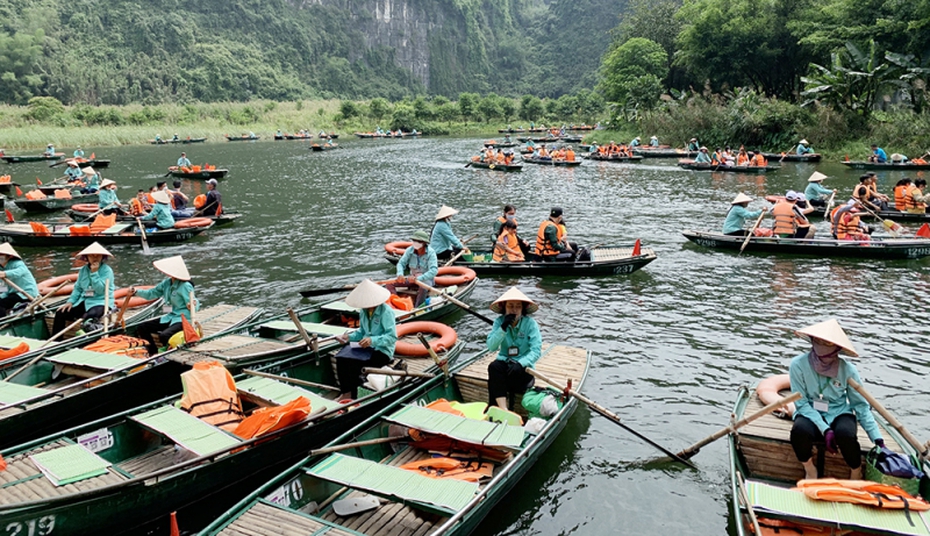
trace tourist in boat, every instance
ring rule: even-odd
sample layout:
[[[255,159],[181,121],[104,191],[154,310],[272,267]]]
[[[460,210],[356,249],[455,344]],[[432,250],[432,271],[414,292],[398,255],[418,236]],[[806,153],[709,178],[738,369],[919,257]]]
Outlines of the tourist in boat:
[[[114,306],[115,279],[113,271],[106,261],[113,256],[100,243],[95,242],[77,254],[77,259],[85,263],[80,269],[71,294],[67,302],[57,310],[53,323],[53,333],[57,334],[78,318],[98,320]]]
[[[0,286],[5,287],[0,294],[0,317],[6,317],[19,303],[27,303],[40,295],[35,278],[20,256],[9,243],[1,243],[0,248]],[[17,290],[16,286],[23,291]]]
[[[348,306],[360,309],[360,320],[359,327],[350,333],[335,337],[346,346],[336,354],[337,377],[342,394],[339,399],[356,399],[358,395],[358,388],[362,383],[362,368],[368,367],[379,368],[390,363],[393,358],[397,338],[394,312],[386,302],[392,294],[389,290],[365,278],[346,298],[345,302]],[[352,346],[357,343],[357,347]]]
[[[513,220],[507,220],[502,226],[494,246],[492,256],[493,262],[524,262],[526,257],[521,249],[520,240],[517,234],[517,223]]]
[[[815,172],[808,178],[808,185],[805,190],[804,194],[809,204],[816,207],[821,207],[826,206],[826,199],[832,195],[835,195],[837,191],[836,189],[831,190],[823,187],[821,183],[828,177],[820,172]]]
[[[773,233],[778,236],[784,238],[794,238],[797,230],[797,222],[794,207],[797,201],[797,193],[793,191],[786,192],[785,197],[777,202],[772,209],[772,213],[774,220]]]
[[[800,140],[796,149],[796,155],[801,156],[805,156],[805,155],[814,153],[813,148],[809,146],[808,140],[804,139]]]
[[[757,211],[748,210],[748,205],[753,199],[740,192],[731,203],[731,207],[727,214],[726,218],[723,225],[723,234],[731,236],[746,236],[750,233],[745,227],[747,220],[753,221],[769,209],[765,208]]]
[[[186,152],[182,152],[180,157],[177,162],[177,165],[179,169],[183,167],[189,168],[193,166],[191,162],[186,156]]]
[[[653,135],[650,139],[650,147],[657,148],[659,147],[659,141],[657,137],[658,136]]]
[[[98,200],[98,205],[102,212],[107,215],[114,214],[126,214],[116,194],[116,183],[109,179],[104,179],[100,185]]]
[[[694,160],[694,164],[711,164],[712,160],[710,156],[706,147],[702,146],[699,151]]]
[[[535,251],[536,260],[545,262],[562,261],[568,261],[572,259],[575,253],[573,248],[565,238],[566,232],[562,224],[564,219],[563,214],[563,209],[559,207],[553,207],[550,212],[550,217],[541,223],[538,230]]]
[[[467,253],[471,252],[462,243],[452,230],[451,223],[451,217],[460,211],[447,206],[442,205],[435,218],[435,222],[430,237],[430,245],[436,253],[437,257],[441,259],[447,259],[463,250]],[[504,163],[502,158],[500,163]]]
[[[279,129],[276,132],[275,136],[278,138],[283,138],[284,136],[283,132]]]
[[[748,166],[750,162],[750,158],[747,152],[744,147],[740,147],[737,157],[736,162],[736,166]]]
[[[143,189],[139,189],[136,196],[129,201],[129,213],[133,216],[143,216],[151,210],[151,205],[148,201],[148,197],[146,191]]]
[[[332,138],[333,137],[327,136],[326,137],[325,145],[330,146],[335,146],[335,144]]]
[[[83,158],[85,154],[83,150],[82,150],[80,146],[79,145],[73,153],[73,157],[76,158]]]
[[[641,144],[641,138],[638,136],[631,140],[632,141],[628,144],[630,148],[639,147]]]
[[[902,212],[907,210],[906,201],[906,195],[911,186],[912,182],[911,178],[903,178],[897,182],[893,190],[895,209]]]
[[[887,163],[888,159],[886,152],[876,144],[872,144],[871,147],[872,153],[868,159],[869,162],[878,163]]]
[[[888,208],[889,197],[879,192],[878,187],[877,176],[875,172],[869,171],[871,172],[867,172],[870,178],[869,188],[872,202],[880,206],[881,210],[887,210]]]
[[[513,205],[508,204],[503,207],[503,214],[495,220],[491,237],[492,246],[497,243],[497,239],[501,232],[503,226],[507,221],[511,221],[515,224],[515,228],[518,228],[518,223],[515,217],[516,209]],[[528,242],[518,236],[518,243],[521,251],[526,258],[529,255],[530,251]]]
[[[861,221],[858,208],[855,200],[850,200],[846,205],[839,207],[832,212],[831,217],[831,221],[833,236],[838,240],[861,241],[869,241],[870,237],[868,233],[868,229]]]
[[[815,479],[819,476],[812,455],[813,442],[824,441],[828,451],[832,453],[839,451],[850,470],[850,480],[862,480],[861,450],[858,438],[858,425],[862,426],[871,441],[880,447],[885,444],[866,400],[854,389],[847,385],[847,378],[862,384],[857,368],[848,360],[838,354],[858,357],[856,350],[835,318],[826,321],[795,331],[796,335],[811,342],[811,349],[793,358],[789,368],[791,391],[801,393],[802,397],[797,402],[790,439],[795,455],[804,468],[806,479]]]
[[[427,291],[416,284],[414,280],[433,286],[438,270],[438,262],[436,252],[429,244],[430,239],[428,234],[422,230],[417,230],[411,237],[412,245],[407,248],[399,260],[396,267],[396,281],[385,286],[391,294],[397,294],[398,287],[404,287],[416,292],[415,307],[426,301]]]
[[[808,204],[805,196],[801,193],[796,193],[796,202],[793,208],[795,215],[795,219],[797,228],[794,237],[800,239],[808,239],[813,238],[816,232],[816,228],[812,224],[806,216],[814,211],[814,207]]]
[[[495,321],[486,340],[488,351],[498,351],[496,358],[488,366],[488,380],[489,404],[509,409],[509,398],[517,394],[522,394],[534,384],[534,378],[525,370],[532,367],[540,359],[542,342],[539,326],[534,319],[528,316],[538,310],[538,306],[516,287],[512,287],[490,305],[491,311],[500,315]]]
[[[74,160],[69,160],[67,163],[67,167],[64,174],[67,178],[67,183],[72,183],[80,181],[83,173],[80,169],[77,162]]]
[[[171,200],[171,215],[176,219],[180,219],[192,217],[195,211],[193,207],[188,207],[189,197],[181,191],[182,182],[176,179],[173,183],[173,189],[168,189],[167,192]]]
[[[172,138],[172,141],[176,141],[174,142],[180,141],[180,139],[178,133],[175,133]]]
[[[156,134],[154,141],[158,144],[162,143],[162,139],[160,136],[160,134]]]
[[[159,229],[169,229],[174,228],[175,220],[171,214],[170,207],[170,198],[167,192],[159,190],[152,194],[152,196],[156,203],[150,212],[139,219],[142,221],[147,221],[154,220]]]
[[[79,191],[83,194],[90,194],[98,191],[101,185],[100,180],[101,180],[100,176],[93,168],[88,166],[82,169],[81,181],[84,183],[84,187]]]
[[[155,355],[158,351],[158,347],[153,336],[158,334],[158,340],[162,346],[166,346],[173,335],[183,330],[182,317],[186,318],[193,328],[192,307],[194,313],[199,307],[199,301],[195,298],[194,288],[189,271],[180,255],[179,255],[154,261],[153,266],[167,277],[150,289],[138,289],[131,287],[129,292],[146,300],[163,299],[163,315],[139,324],[136,329],[136,336],[147,341],[146,347],[150,355]]]
[[[860,184],[855,187],[853,193],[852,197],[862,205],[876,211],[885,210],[887,203],[887,197],[874,190],[873,175],[867,174],[860,175]]]
[[[570,162],[575,162],[576,160],[576,155],[572,147],[568,145],[564,152],[564,157],[565,161]]]
[[[923,194],[923,190],[926,188],[927,180],[919,178],[907,189],[905,196],[905,210],[909,213],[921,214],[926,212],[926,207],[930,200],[930,195]]]
[[[700,144],[697,139],[697,138],[692,137],[689,141],[687,148],[688,151],[691,152],[698,151],[702,148]]]
[[[749,166],[752,167],[767,167],[767,162],[764,156],[761,151],[754,152],[756,153],[750,152],[748,153],[750,157]]]
[[[55,150],[53,144],[49,143],[51,144],[48,144],[44,154],[49,157],[51,157],[55,156]]]

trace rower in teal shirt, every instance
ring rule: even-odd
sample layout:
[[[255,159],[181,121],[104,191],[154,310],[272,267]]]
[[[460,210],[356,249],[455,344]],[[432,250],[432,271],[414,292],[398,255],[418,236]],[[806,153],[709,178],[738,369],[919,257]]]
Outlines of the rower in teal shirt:
[[[397,340],[395,316],[390,306],[386,303],[392,294],[385,288],[367,279],[362,281],[345,299],[346,305],[359,309],[360,321],[358,329],[346,335],[336,336],[342,343],[357,343],[357,348],[353,348],[351,344],[336,355],[337,376],[342,394],[341,399],[356,399],[358,388],[361,384],[361,372],[364,367],[378,368],[390,363],[394,355],[394,351]]]
[[[73,157],[76,158],[83,158],[85,154],[83,150],[82,150],[80,146],[78,146],[76,150],[73,153]]]
[[[699,164],[704,163],[708,164],[713,163],[709,155],[706,147],[702,146],[699,152],[695,157],[694,162]]]
[[[77,258],[85,263],[80,269],[71,294],[67,302],[56,312],[53,323],[53,331],[56,335],[78,318],[89,319],[99,319],[114,306],[115,279],[113,271],[106,262],[113,255],[99,243],[95,242],[77,254]]]
[[[168,195],[165,191],[157,191],[151,195],[156,202],[149,213],[139,218],[143,221],[155,220],[156,225],[161,229],[169,229],[174,227],[175,221],[170,211],[170,199]]]
[[[808,180],[809,183],[804,192],[804,194],[809,203],[814,206],[823,206],[826,204],[823,198],[831,196],[837,191],[823,187],[821,183],[827,176],[818,172],[814,172]]]
[[[809,154],[814,153],[814,150],[809,146],[809,142],[805,139],[801,139],[796,149],[796,155],[803,156]]]
[[[156,261],[152,264],[156,269],[168,276],[151,289],[142,289],[130,288],[131,292],[146,300],[151,300],[159,298],[163,299],[163,310],[164,314],[160,317],[146,321],[138,325],[136,329],[136,336],[144,339],[148,342],[147,347],[150,355],[154,355],[158,349],[153,336],[158,335],[161,345],[166,346],[173,335],[183,330],[182,318],[186,318],[188,322],[193,323],[192,306],[195,312],[199,309],[199,302],[194,295],[194,287],[192,283],[190,274],[181,256],[175,256]]]
[[[496,359],[488,365],[488,379],[489,403],[508,410],[509,398],[516,394],[521,394],[533,384],[533,377],[526,372],[527,367],[532,369],[541,356],[542,337],[536,320],[527,316],[538,310],[538,306],[516,287],[512,287],[499,298],[491,304],[490,310],[501,315],[495,321],[486,339],[487,350],[498,352]]]
[[[83,181],[85,185],[81,190],[81,194],[89,194],[98,191],[101,185],[100,177],[92,167],[86,167],[81,170],[82,172]]]
[[[98,198],[98,205],[100,209],[105,209],[104,212],[108,214],[114,212],[119,212],[121,205],[119,201],[115,190],[116,186],[116,182],[106,179],[101,183]]]
[[[55,156],[55,150],[53,144],[49,144],[48,143],[47,148],[45,151],[45,155],[50,157]]]
[[[0,286],[7,286],[0,296],[0,317],[5,317],[18,303],[27,302],[37,297],[39,293],[35,279],[30,270],[22,260],[21,257],[9,243],[1,243],[0,248]],[[16,287],[23,290],[19,292]]]
[[[397,282],[386,285],[387,290],[393,294],[397,294],[397,287],[404,287],[417,290],[414,304],[417,308],[425,302],[428,294],[427,289],[418,286],[414,281],[419,281],[432,287],[438,271],[438,263],[435,251],[428,245],[429,237],[425,231],[417,230],[411,237],[412,245],[407,248],[399,260],[396,267]],[[404,275],[409,271],[410,278]]]
[[[727,214],[723,227],[723,233],[732,236],[747,236],[749,231],[744,228],[747,220],[754,220],[760,216],[766,209],[755,211],[748,210],[747,206],[753,200],[748,196],[740,192],[731,203],[731,207]]]
[[[191,161],[186,157],[186,153],[181,152],[181,157],[177,160],[177,165],[180,169],[180,167],[188,167],[188,168],[192,166]]]
[[[430,245],[436,253],[438,258],[446,259],[452,256],[460,250],[465,249],[466,254],[468,251],[452,230],[450,221],[452,216],[458,213],[459,211],[450,207],[443,205],[435,217],[435,221],[430,238]]]

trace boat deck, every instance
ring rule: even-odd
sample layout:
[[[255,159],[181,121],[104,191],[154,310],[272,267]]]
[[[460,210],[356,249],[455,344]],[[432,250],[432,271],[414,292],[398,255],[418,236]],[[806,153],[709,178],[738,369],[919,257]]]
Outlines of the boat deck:
[[[197,344],[191,348],[181,349],[166,357],[176,362],[188,365],[207,360],[217,360],[228,366],[258,354],[282,352],[300,348],[304,346],[304,342],[289,343],[274,339],[268,339],[243,335],[231,334]]]
[[[243,323],[255,317],[263,311],[263,309],[254,307],[247,307],[225,304],[220,304],[197,311],[195,316],[195,320],[200,323],[203,330],[203,336],[208,337],[223,332]]]
[[[794,453],[790,443],[791,420],[778,418],[769,414],[741,428],[738,434],[738,443],[752,478],[789,482],[793,483],[804,478],[804,472]],[[828,477],[845,479],[849,477],[849,469],[839,453],[835,454],[825,452],[823,477]],[[749,415],[759,410],[764,406],[754,391],[748,402],[743,415]],[[858,431],[859,440],[864,456],[873,444],[860,425]],[[890,434],[884,434],[885,446],[892,450],[901,453],[905,452]],[[815,446],[814,460],[818,456]]]
[[[591,250],[592,257],[591,261],[600,262],[627,259],[632,257],[634,248],[632,247],[599,247]],[[641,248],[640,255],[653,255],[655,254],[653,250],[649,248]]]

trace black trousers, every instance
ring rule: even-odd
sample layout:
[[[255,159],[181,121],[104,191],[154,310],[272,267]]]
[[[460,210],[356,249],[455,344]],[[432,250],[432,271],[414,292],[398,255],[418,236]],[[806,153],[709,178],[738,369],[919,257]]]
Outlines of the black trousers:
[[[60,309],[56,312],[53,323],[53,334],[57,334],[75,320],[79,318],[87,319],[96,318],[98,319],[104,315],[105,309],[103,305],[91,307],[89,310],[85,308],[85,302],[81,302],[80,304],[73,306],[70,310],[66,311]]]
[[[496,399],[526,392],[526,390],[533,386],[535,379],[525,371],[524,367],[515,361],[504,361],[496,359],[488,365],[488,379],[489,405],[496,405]]]
[[[437,260],[448,260],[453,256],[459,253],[463,248],[452,247],[451,249],[445,250],[441,252],[437,252]]]
[[[8,315],[11,309],[12,309],[19,303],[30,301],[25,298],[21,296],[15,291],[8,296],[4,298],[0,299],[0,317],[4,317]]]
[[[836,417],[830,425],[830,429],[834,431],[837,445],[847,465],[854,469],[861,465],[861,450],[857,435],[857,421],[855,416],[851,414],[843,414]],[[800,415],[795,417],[790,436],[791,443],[798,460],[804,462],[811,458],[814,441],[823,442],[825,437],[810,419]]]
[[[364,360],[340,357],[336,359],[337,376],[340,388],[343,393],[349,393],[352,399],[358,398],[358,387],[362,385],[362,368],[368,367],[379,368],[390,363],[392,359],[388,356],[380,351],[374,350],[370,359]]]
[[[727,236],[741,236],[746,237],[749,233],[749,231],[745,229],[739,229],[741,230],[730,232],[731,233],[726,233]]]
[[[808,199],[807,201],[810,205],[820,207],[825,207],[826,205],[826,201],[822,199],[818,198],[814,198],[816,199]]]
[[[147,341],[146,347],[150,355],[154,355],[158,352],[158,347],[155,342],[153,334],[157,334],[162,345],[167,345],[169,339],[175,334],[183,330],[183,324],[179,321],[169,325],[161,322],[160,317],[143,322],[136,327],[136,336]]]

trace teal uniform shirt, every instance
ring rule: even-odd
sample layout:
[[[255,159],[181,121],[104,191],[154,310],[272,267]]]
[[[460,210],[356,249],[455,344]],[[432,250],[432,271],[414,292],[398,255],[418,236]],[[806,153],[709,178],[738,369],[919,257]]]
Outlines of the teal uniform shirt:
[[[748,219],[758,218],[762,211],[751,211],[739,205],[733,205],[728,213],[723,226],[723,233],[726,234],[738,231],[744,228],[745,222]]]
[[[164,279],[156,286],[150,289],[137,289],[136,295],[146,300],[162,298],[166,306],[170,306],[171,310],[160,318],[160,323],[170,325],[181,321],[182,316],[186,317],[191,322],[190,297],[194,289],[193,285],[188,281],[175,280],[169,277]],[[199,302],[195,297],[194,302],[195,311],[199,309]]]
[[[372,348],[388,356],[393,357],[397,340],[394,311],[385,303],[377,306],[370,316],[365,308],[360,311],[360,323],[359,328],[349,334],[347,339],[351,342],[358,342],[367,337],[371,338]]]
[[[464,247],[460,240],[457,238],[452,230],[451,225],[447,220],[440,220],[435,223],[431,233],[430,246],[437,253],[453,249],[453,247],[463,249]]]
[[[174,228],[175,221],[170,212],[170,208],[168,205],[161,203],[157,203],[148,214],[144,215],[140,219],[144,221],[154,220],[159,228],[164,229]]]
[[[84,157],[84,151],[80,149],[74,150],[73,157],[78,158]]]
[[[806,146],[802,144],[799,144],[796,149],[796,154],[799,155],[804,155],[809,153],[813,153],[815,151],[810,147]]]
[[[438,262],[435,250],[431,246],[427,245],[426,250],[422,255],[418,254],[413,245],[408,247],[397,264],[396,269],[396,276],[405,276],[405,271],[409,269],[410,273],[416,275],[416,279],[431,286],[434,284],[434,279],[438,271]]]
[[[515,360],[522,366],[532,368],[541,356],[541,349],[542,341],[539,327],[535,320],[527,316],[522,316],[516,326],[505,329],[501,327],[504,317],[503,315],[496,319],[486,341],[488,351],[499,350],[496,359],[502,361]],[[509,351],[511,347],[518,348],[518,356],[511,356]]]
[[[55,152],[55,151],[54,147],[48,147],[45,151],[45,155],[50,156],[54,156]]]
[[[806,199],[817,199],[822,197],[820,196],[827,196],[832,195],[833,191],[824,187],[817,182],[809,183],[804,192]]]
[[[101,183],[99,174],[93,174],[91,175],[84,175],[85,188],[99,189],[100,182]]]
[[[689,142],[688,147],[688,151],[699,151],[700,146],[698,142]]]
[[[191,167],[192,165],[190,160],[185,157],[182,157],[178,159],[177,164],[178,167]]]
[[[68,301],[75,307],[83,302],[86,309],[106,304],[108,309],[112,309],[114,305],[115,279],[112,269],[102,261],[96,273],[92,273],[88,264],[81,267],[71,295]],[[104,298],[106,281],[110,281],[108,295]]]
[[[64,173],[70,180],[75,179],[79,179],[83,174],[78,167],[68,167]]]
[[[6,278],[23,290],[33,298],[39,295],[36,280],[26,265],[22,260],[11,257],[4,268],[0,269],[6,273]],[[1,298],[6,298],[15,292],[22,298],[31,299],[10,287],[0,297]]]
[[[708,153],[703,151],[698,153],[694,160],[695,163],[711,163],[712,161]]]
[[[111,205],[116,206],[120,204],[115,191],[108,188],[99,191],[98,196],[98,206],[102,209]]]
[[[860,384],[862,383],[856,367],[846,359],[840,358],[839,370],[836,378],[830,378],[819,374],[810,366],[808,351],[792,359],[789,369],[791,391],[802,393],[802,398],[797,401],[794,417],[801,415],[810,419],[823,434],[836,417],[842,414],[855,414],[859,423],[873,442],[883,438],[871,412],[868,402],[854,389],[848,386],[847,379],[851,378]],[[821,400],[828,404],[827,411],[819,411],[813,408],[813,402]]]

